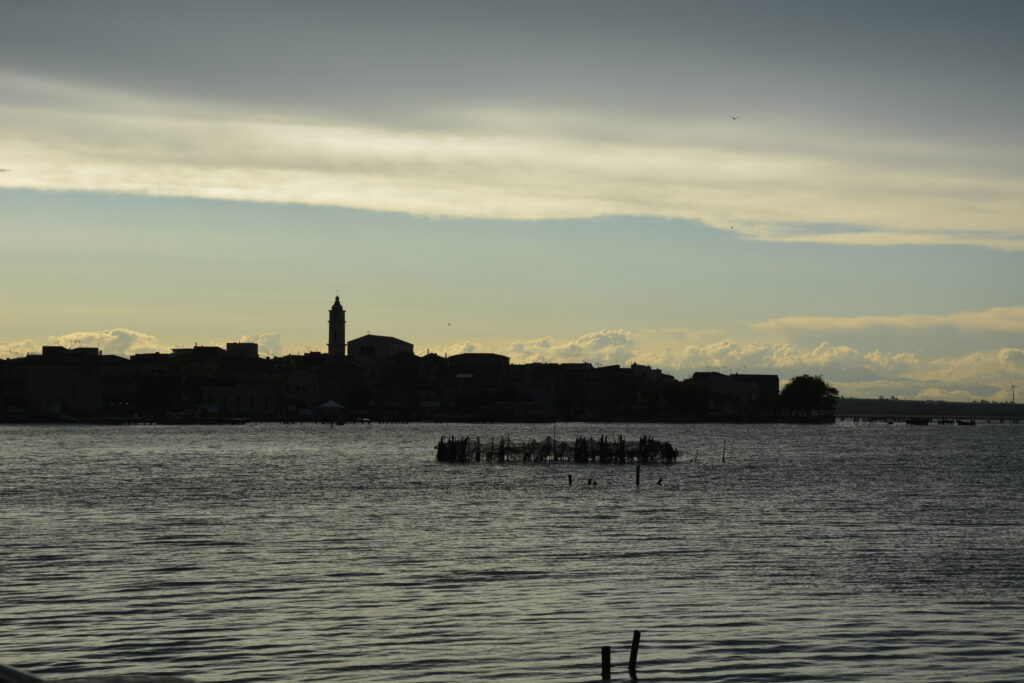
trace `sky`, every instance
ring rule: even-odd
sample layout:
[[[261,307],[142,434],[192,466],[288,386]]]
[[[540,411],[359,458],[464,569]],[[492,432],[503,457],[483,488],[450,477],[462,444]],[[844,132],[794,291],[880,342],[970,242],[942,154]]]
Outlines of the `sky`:
[[[116,355],[241,340],[258,341],[265,356],[326,350],[328,308],[337,294],[347,310],[349,339],[369,333],[402,337],[420,354],[490,351],[524,362],[643,363],[682,379],[699,370],[821,375],[847,396],[1006,401],[1024,380],[1024,98],[1019,66],[1024,63],[1024,2],[834,0],[413,2],[239,1],[0,0],[0,357],[19,357],[46,344],[97,346]]]

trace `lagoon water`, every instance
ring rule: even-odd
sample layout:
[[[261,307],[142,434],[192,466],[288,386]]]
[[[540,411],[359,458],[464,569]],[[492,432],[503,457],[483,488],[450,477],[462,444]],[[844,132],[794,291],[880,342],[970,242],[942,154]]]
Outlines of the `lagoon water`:
[[[625,665],[633,629],[643,631],[638,670],[639,681],[1024,681],[1024,426],[786,425],[250,425],[238,426],[0,426],[0,661],[53,680],[91,674],[165,673],[202,681],[600,681],[600,646],[612,646],[613,680],[629,680]],[[645,434],[670,441],[682,451],[679,464],[644,467],[638,489],[633,466],[554,464],[440,464],[432,447],[443,434],[541,437]]]

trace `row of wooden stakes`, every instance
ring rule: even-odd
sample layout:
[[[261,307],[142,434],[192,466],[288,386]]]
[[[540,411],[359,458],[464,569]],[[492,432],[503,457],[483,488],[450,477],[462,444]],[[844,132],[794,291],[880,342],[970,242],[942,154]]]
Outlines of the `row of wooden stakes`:
[[[515,441],[505,436],[482,442],[480,438],[450,436],[446,438],[442,436],[436,447],[438,462],[547,462],[568,461],[584,463],[674,463],[678,457],[678,451],[669,444],[644,435],[637,441],[627,441],[620,435],[616,440],[603,436],[599,438],[579,437],[572,442],[558,441],[551,437],[540,440]]]

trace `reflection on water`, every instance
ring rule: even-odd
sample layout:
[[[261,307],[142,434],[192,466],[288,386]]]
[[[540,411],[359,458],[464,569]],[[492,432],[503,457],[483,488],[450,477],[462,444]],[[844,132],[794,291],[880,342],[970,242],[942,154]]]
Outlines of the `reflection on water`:
[[[643,630],[639,680],[764,680],[1014,681],[1024,679],[1024,532],[1024,458],[1020,426],[909,426],[559,425],[557,436],[649,434],[680,448],[680,464],[645,467],[637,489],[632,466],[439,464],[432,455],[440,434],[544,437],[552,425],[257,425],[214,427],[0,427],[0,529],[5,546],[0,561],[0,660],[45,677],[95,673],[177,673],[197,681],[312,680],[409,681],[600,681],[600,647],[613,646],[613,680],[628,680],[625,664],[633,628]]]

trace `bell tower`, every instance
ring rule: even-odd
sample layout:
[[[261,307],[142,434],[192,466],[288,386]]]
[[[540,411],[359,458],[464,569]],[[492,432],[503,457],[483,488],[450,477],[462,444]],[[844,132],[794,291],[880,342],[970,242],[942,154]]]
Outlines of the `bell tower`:
[[[341,304],[337,295],[333,304],[329,310],[329,328],[328,355],[333,356],[344,356],[346,344],[345,335],[345,311]]]

